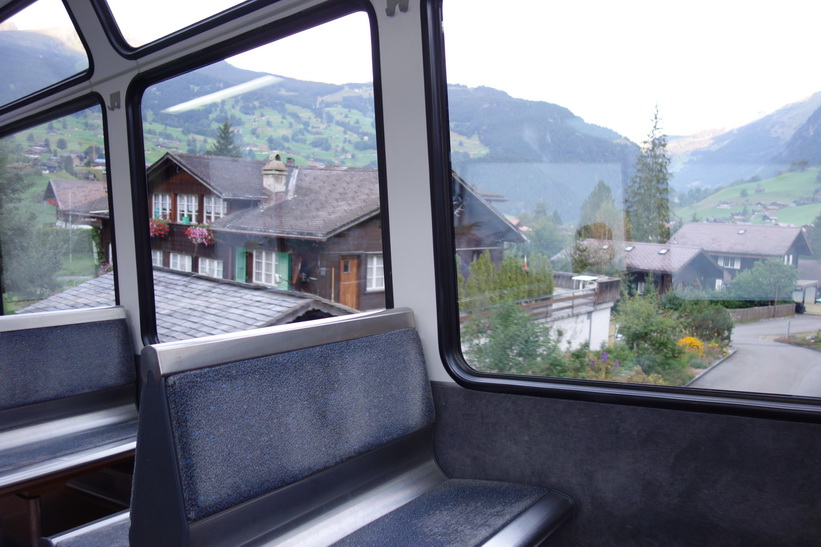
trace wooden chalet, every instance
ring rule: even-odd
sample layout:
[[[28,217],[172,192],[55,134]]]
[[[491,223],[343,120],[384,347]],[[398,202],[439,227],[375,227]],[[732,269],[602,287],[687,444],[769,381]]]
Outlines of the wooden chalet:
[[[798,266],[799,256],[812,255],[806,236],[802,228],[764,225],[717,223],[686,223],[671,237],[669,244],[676,245],[694,246],[701,249],[723,269],[723,283],[731,282],[740,271],[750,269],[758,261],[774,258],[782,261],[786,264]]]
[[[168,235],[152,237],[152,260],[154,265],[214,277],[314,294],[355,309],[372,309],[384,306],[385,278],[377,169],[362,168],[297,166],[290,158],[284,163],[280,154],[273,154],[268,162],[234,158],[168,153],[148,168],[149,204],[152,218],[167,220]],[[525,237],[490,204],[454,173],[453,181],[459,197],[456,232],[457,250],[468,262],[487,250],[498,263],[505,243],[524,241]],[[206,225],[214,244],[194,243],[185,232],[194,225]]]
[[[698,247],[667,244],[587,239],[579,242],[590,251],[592,256],[607,257],[607,262],[618,264],[618,268],[626,273],[629,283],[641,293],[648,289],[645,285],[648,278],[652,280],[658,294],[663,294],[669,290],[690,287],[702,290],[718,288],[723,277],[723,270]]]

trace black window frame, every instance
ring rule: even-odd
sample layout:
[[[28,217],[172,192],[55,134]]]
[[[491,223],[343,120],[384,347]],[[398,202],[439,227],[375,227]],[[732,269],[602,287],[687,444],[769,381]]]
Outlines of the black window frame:
[[[385,308],[394,308],[386,172],[385,144],[378,30],[374,8],[367,0],[332,0],[288,17],[255,28],[240,35],[176,59],[154,69],[141,73],[129,83],[125,101],[131,162],[132,199],[134,203],[147,203],[149,196],[146,173],[141,104],[143,93],[151,86],[220,61],[254,48],[277,41],[354,13],[366,13],[370,24],[376,135],[382,242],[385,271]],[[137,275],[140,310],[140,334],[144,345],[160,343],[157,332],[148,207],[137,207],[134,212],[135,248],[137,263]],[[169,46],[194,33],[222,24],[259,7],[262,2],[250,2],[236,7],[188,28],[133,51],[140,56]]]
[[[106,159],[106,171],[110,173],[110,154],[109,147],[107,110],[104,98],[95,91],[85,96],[74,99],[3,126],[0,130],[0,139],[19,134],[33,127],[49,123],[93,107],[97,107],[101,110],[102,125],[104,140],[103,147]],[[110,177],[106,182],[109,213],[109,221],[111,229],[111,260],[114,279],[114,301],[112,305],[120,305],[120,299],[118,277],[117,242],[112,195],[112,187]],[[0,315],[4,314],[0,305]]]
[[[462,354],[459,327],[458,292],[455,257],[455,238],[453,224],[453,190],[450,173],[451,168],[445,45],[442,20],[442,4],[448,0],[421,0],[426,95],[433,230],[434,259],[440,357],[448,373],[455,382],[465,388],[483,391],[568,399],[592,402],[733,415],[802,422],[821,423],[821,399],[773,394],[702,389],[698,388],[628,384],[603,381],[525,376],[482,372],[472,368]]]

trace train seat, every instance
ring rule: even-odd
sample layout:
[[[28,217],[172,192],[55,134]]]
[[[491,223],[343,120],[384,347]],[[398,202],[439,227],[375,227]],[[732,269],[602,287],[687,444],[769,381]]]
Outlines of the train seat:
[[[137,423],[135,358],[123,308],[113,307],[55,312],[23,314],[0,317],[0,379],[0,495],[23,494],[30,502],[29,528],[37,535],[39,521],[37,505],[40,493],[88,471],[132,457],[136,443]]]
[[[273,543],[286,545],[538,544],[572,513],[573,500],[545,487],[480,480],[449,480],[437,466],[432,447],[433,402],[420,341],[408,308],[325,320],[319,325],[293,325],[145,347],[141,360],[148,379],[143,392],[131,511],[130,545],[232,545]]]

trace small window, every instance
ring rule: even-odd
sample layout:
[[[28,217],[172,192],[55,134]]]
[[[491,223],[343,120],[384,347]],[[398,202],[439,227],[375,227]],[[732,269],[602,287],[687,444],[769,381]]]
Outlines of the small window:
[[[271,251],[265,251],[255,250],[253,253],[253,260],[254,264],[253,271],[253,282],[274,287],[277,283],[276,265],[277,267],[276,253]]]
[[[163,255],[163,251],[157,250],[151,250],[152,260],[152,266],[162,267],[164,266]]]
[[[200,274],[215,278],[223,278],[223,261],[221,260],[206,258],[200,258],[198,261],[198,268]]]
[[[198,196],[191,194],[179,194],[177,197],[177,222],[185,224],[197,223],[198,201]]]
[[[204,223],[211,223],[225,215],[227,210],[227,203],[223,201],[220,197],[212,194],[204,197]]]
[[[168,219],[171,215],[171,196],[168,194],[153,194],[153,217],[159,219]]]
[[[383,255],[372,255],[367,257],[367,276],[366,291],[379,291],[384,290],[385,286],[384,278]]]
[[[188,255],[171,252],[169,256],[169,266],[171,269],[186,272],[192,272],[192,257]]]
[[[726,268],[731,269],[740,269],[741,265],[740,257],[721,256],[719,261],[720,265]]]

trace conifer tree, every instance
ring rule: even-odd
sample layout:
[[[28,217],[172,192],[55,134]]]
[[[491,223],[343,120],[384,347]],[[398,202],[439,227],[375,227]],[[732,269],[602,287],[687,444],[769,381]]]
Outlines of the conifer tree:
[[[228,120],[226,119],[218,129],[215,143],[206,150],[206,155],[242,158],[242,152],[236,144],[234,137],[234,130]]]
[[[669,186],[671,175],[668,169],[670,161],[666,149],[666,135],[661,133],[659,113],[656,107],[653,119],[653,126],[647,140],[643,144],[641,154],[636,158],[635,174],[628,183],[625,194],[625,213],[629,240],[643,242],[666,242],[670,236],[669,220],[670,222]]]

